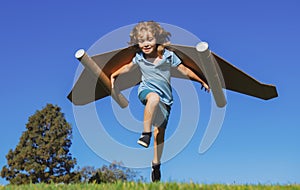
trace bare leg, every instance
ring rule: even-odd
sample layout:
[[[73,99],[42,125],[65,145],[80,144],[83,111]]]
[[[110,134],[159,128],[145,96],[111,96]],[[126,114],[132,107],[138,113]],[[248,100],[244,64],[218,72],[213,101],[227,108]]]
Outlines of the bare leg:
[[[155,164],[159,164],[160,162],[163,150],[164,144],[165,128],[159,127],[154,127],[154,157],[152,162]]]
[[[150,92],[146,97],[147,102],[144,111],[144,132],[151,132],[152,121],[155,115],[156,109],[159,103],[160,99],[159,95],[153,92]]]

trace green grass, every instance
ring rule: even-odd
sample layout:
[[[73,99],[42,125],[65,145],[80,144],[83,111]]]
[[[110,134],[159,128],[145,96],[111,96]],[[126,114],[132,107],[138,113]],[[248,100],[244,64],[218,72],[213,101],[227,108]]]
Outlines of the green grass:
[[[68,185],[60,184],[36,184],[22,185],[18,186],[14,185],[0,186],[0,190],[75,190],[79,189],[90,190],[138,190],[168,190],[166,189],[183,190],[209,189],[214,190],[293,190],[300,189],[300,185],[233,185],[215,184],[209,185],[205,184],[183,183],[142,183],[128,182],[124,183],[121,182],[113,184],[72,184]]]

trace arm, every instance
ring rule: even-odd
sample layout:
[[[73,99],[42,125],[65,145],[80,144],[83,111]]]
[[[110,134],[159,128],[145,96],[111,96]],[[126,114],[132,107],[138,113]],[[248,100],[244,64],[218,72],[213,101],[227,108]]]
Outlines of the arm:
[[[184,75],[190,78],[199,82],[199,84],[200,82],[202,86],[201,90],[204,86],[205,90],[205,91],[209,92],[210,90],[209,86],[199,77],[191,70],[189,68],[182,64],[180,64],[177,66],[177,70],[178,70]]]
[[[135,64],[132,63],[134,62],[131,62],[123,66],[113,73],[112,73],[110,77],[111,81],[111,85],[113,89],[114,87],[114,82],[117,76],[120,76],[118,75],[126,73],[134,69],[135,68]]]

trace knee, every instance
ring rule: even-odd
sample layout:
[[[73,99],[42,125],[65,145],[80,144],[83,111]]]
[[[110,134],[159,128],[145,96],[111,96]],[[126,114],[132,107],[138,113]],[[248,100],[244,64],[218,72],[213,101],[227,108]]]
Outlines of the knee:
[[[158,94],[156,93],[151,92],[151,94],[150,92],[147,96],[147,103],[151,104],[152,105],[158,105],[160,100],[160,98]]]

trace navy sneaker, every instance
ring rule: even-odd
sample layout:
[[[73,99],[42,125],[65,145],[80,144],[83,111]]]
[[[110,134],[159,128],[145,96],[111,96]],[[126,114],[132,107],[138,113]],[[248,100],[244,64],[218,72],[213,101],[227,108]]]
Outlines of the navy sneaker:
[[[144,132],[143,132],[141,136],[137,142],[137,143],[146,148],[148,148],[148,147],[150,143],[151,136],[151,132],[146,132],[148,133]]]
[[[151,178],[152,182],[159,182],[161,179],[160,165],[162,164],[158,163],[160,164],[156,164],[152,163],[152,169]]]

